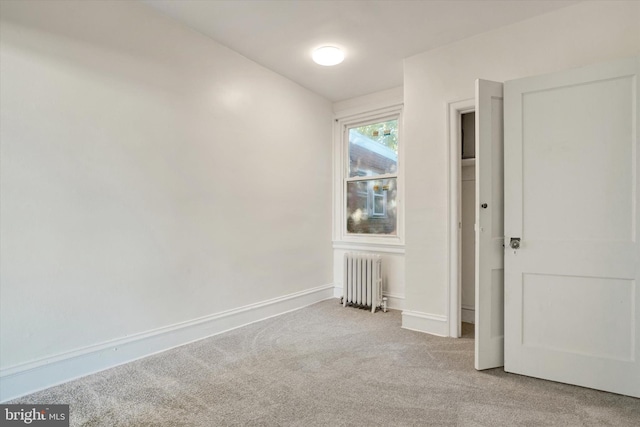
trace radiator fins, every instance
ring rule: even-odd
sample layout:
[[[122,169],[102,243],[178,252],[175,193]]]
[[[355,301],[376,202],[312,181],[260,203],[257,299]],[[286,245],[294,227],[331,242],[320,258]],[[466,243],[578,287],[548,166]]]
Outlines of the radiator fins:
[[[376,255],[357,253],[346,253],[344,259],[344,279],[342,303],[344,307],[349,306],[359,308],[370,309],[373,314],[378,307],[382,307],[382,261],[380,255]]]

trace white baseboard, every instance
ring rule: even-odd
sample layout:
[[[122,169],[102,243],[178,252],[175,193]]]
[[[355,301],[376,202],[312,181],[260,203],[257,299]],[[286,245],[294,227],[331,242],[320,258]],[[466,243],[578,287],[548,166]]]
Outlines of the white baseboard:
[[[387,297],[387,307],[391,309],[400,310],[404,310],[405,302],[405,300],[404,296],[388,294],[389,293],[383,293],[383,296]]]
[[[383,296],[387,298],[387,306],[389,309],[402,310],[404,309],[404,300],[405,300],[404,296],[398,295],[394,295],[383,292]],[[343,286],[334,286],[334,298],[341,298],[343,295]]]
[[[446,316],[405,310],[402,313],[402,328],[444,337],[449,336],[448,331],[448,322]]]
[[[333,297],[334,285],[325,285],[295,293],[203,317],[189,321],[106,342],[4,369],[0,371],[0,403],[81,377],[136,360],[243,326],[305,307]]]
[[[473,306],[462,306],[461,309],[461,318],[462,322],[471,323],[471,324],[475,324],[475,307]]]

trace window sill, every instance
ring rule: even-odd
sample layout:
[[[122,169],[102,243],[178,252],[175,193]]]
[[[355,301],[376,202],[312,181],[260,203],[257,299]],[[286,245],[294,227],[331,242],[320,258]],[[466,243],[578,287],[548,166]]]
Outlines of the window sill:
[[[404,244],[400,242],[399,238],[395,237],[391,238],[378,238],[375,240],[372,238],[366,240],[360,239],[333,241],[333,249],[371,251],[388,253],[405,254],[405,248]]]

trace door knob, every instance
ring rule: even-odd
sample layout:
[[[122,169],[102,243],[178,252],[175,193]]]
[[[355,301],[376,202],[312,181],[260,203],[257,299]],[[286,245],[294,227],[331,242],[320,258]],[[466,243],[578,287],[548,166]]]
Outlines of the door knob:
[[[510,241],[510,247],[515,250],[519,249],[520,247],[521,240],[518,236],[518,238],[511,238]]]

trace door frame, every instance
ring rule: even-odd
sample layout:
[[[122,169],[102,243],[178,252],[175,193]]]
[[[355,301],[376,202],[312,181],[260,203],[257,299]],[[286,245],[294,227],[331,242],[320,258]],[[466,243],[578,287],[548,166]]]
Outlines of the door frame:
[[[461,337],[461,214],[461,145],[462,141],[461,128],[461,116],[466,113],[475,112],[475,97],[454,102],[448,104],[448,142],[449,146],[448,177],[448,259],[448,304],[447,311],[449,336],[456,338]]]

